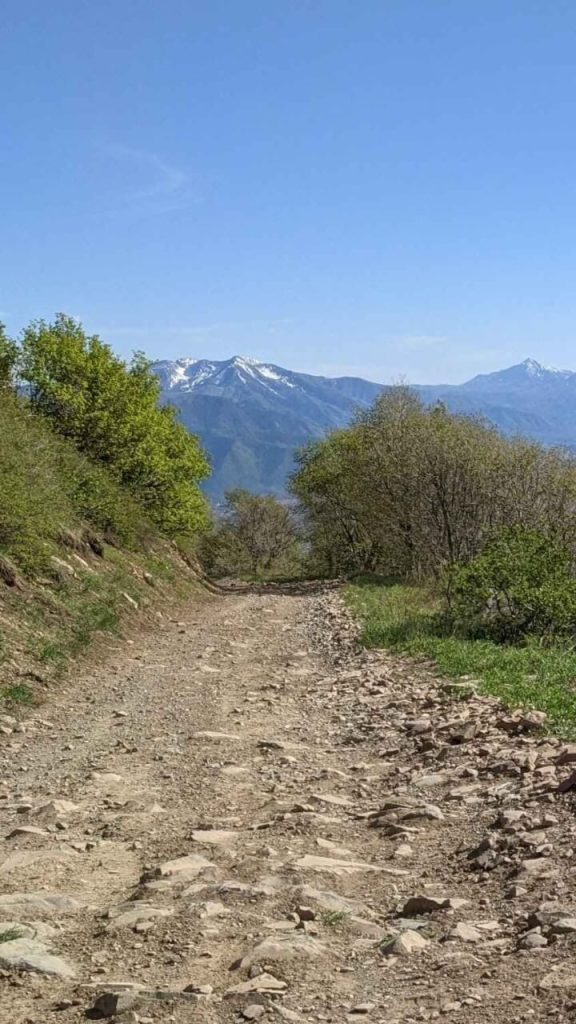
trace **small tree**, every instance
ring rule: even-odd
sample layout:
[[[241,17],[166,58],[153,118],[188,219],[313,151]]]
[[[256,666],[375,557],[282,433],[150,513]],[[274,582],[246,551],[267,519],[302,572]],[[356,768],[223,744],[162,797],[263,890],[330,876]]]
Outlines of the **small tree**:
[[[258,576],[285,571],[294,571],[299,565],[299,538],[297,525],[291,510],[272,495],[261,496],[239,489],[227,493],[224,517],[220,525],[201,544],[201,557],[208,571],[217,576],[237,573]]]

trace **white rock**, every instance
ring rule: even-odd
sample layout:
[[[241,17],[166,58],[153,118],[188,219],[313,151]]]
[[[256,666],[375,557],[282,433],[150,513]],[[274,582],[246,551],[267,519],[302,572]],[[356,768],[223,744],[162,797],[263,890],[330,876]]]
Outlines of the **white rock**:
[[[265,972],[256,977],[243,982],[226,990],[224,994],[224,998],[232,998],[238,995],[243,995],[255,992],[283,992],[287,987],[286,982],[279,980],[269,973]]]
[[[161,877],[168,877],[180,875],[190,878],[200,874],[209,869],[214,868],[214,864],[199,854],[189,854],[164,863],[157,870],[157,874]]]
[[[350,861],[310,855],[305,855],[294,862],[295,866],[300,868],[342,876],[362,872],[378,872],[394,876],[407,876],[407,871],[359,861]]]
[[[225,846],[230,845],[239,839],[239,834],[233,831],[221,830],[213,829],[215,830],[194,830],[191,837],[193,841],[204,845]]]
[[[411,930],[407,930],[380,948],[384,955],[390,955],[407,956],[421,951],[428,946],[428,942],[419,932]]]
[[[0,943],[0,966],[4,968],[33,971],[66,979],[74,977],[75,971],[71,965],[61,958],[50,953],[42,942],[26,938],[20,938]]]
[[[214,731],[204,730],[192,734],[191,739],[198,740],[208,740],[216,742],[227,741],[240,741],[241,737],[236,734],[232,734]]]
[[[320,957],[326,953],[326,947],[315,939],[303,933],[285,935],[275,935],[264,939],[255,946],[234,965],[235,968],[246,968],[256,963],[274,961],[288,961],[298,959],[307,959]]]

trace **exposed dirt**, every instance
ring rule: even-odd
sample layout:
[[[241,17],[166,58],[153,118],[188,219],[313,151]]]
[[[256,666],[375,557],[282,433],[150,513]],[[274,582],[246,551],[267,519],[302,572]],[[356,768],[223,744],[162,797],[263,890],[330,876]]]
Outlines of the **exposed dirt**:
[[[562,744],[543,735],[537,718],[510,717],[494,702],[446,684],[431,671],[382,654],[360,652],[337,593],[231,593],[190,608],[185,622],[167,621],[137,643],[120,645],[101,669],[68,681],[53,699],[19,726],[4,717],[0,777],[0,1020],[12,1024],[71,1024],[100,1016],[131,1022],[326,1021],[399,1022],[440,1018],[469,1023],[572,1020],[576,1011],[576,909],[572,796],[557,794],[557,783],[572,771],[570,749],[557,764]]]

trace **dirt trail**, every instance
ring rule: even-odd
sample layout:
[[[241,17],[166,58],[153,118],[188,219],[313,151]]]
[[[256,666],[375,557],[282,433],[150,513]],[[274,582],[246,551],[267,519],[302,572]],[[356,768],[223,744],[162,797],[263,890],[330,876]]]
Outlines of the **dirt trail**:
[[[0,1021],[12,1024],[71,1024],[88,1018],[138,1022],[239,1021],[397,1022],[442,1019],[471,1022],[573,1020],[576,1006],[576,909],[572,797],[555,793],[576,754],[565,750],[539,733],[537,719],[507,716],[495,702],[450,689],[430,672],[382,655],[359,652],[337,595],[263,594],[213,596],[178,623],[164,620],[153,635],[119,648],[101,670],[69,681],[52,700],[18,727],[3,719],[0,781]]]

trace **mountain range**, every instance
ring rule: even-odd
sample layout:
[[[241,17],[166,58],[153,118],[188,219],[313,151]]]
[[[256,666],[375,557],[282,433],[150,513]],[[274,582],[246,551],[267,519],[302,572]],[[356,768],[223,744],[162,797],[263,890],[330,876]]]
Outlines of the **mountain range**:
[[[354,377],[329,378],[296,372],[244,357],[236,357],[223,361],[184,358],[174,361],[159,361],[152,365],[161,383],[162,399],[178,407],[185,426],[199,437],[211,457],[213,472],[206,489],[213,501],[220,501],[227,490],[239,486],[258,492],[285,494],[288,475],[294,467],[294,451],[311,439],[322,437],[329,430],[347,425],[357,410],[368,407],[387,386]],[[460,385],[426,385],[413,387],[427,405],[442,400],[451,410],[466,413],[481,413],[506,434],[522,434],[550,445],[576,447],[576,372],[548,368],[529,358],[522,363],[497,372],[479,375]]]

